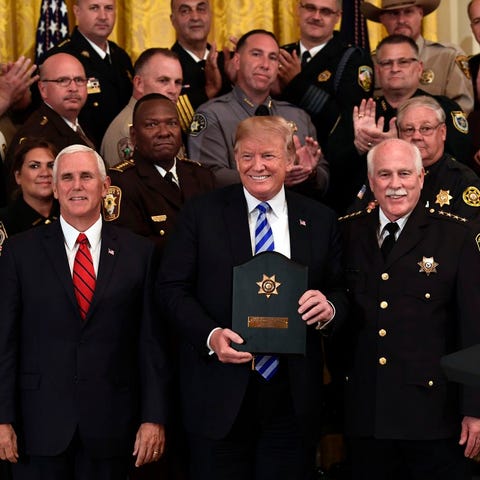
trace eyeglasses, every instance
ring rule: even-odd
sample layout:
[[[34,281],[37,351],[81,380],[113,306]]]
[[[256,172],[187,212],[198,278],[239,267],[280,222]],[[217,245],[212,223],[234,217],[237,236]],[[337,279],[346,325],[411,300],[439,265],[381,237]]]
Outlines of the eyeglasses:
[[[87,79],[83,77],[76,77],[72,78],[68,77],[60,77],[56,79],[45,79],[39,80],[43,82],[48,82],[55,83],[60,86],[63,87],[69,87],[72,81],[74,82],[76,86],[85,86],[87,83]]]
[[[399,68],[408,68],[412,63],[420,61],[416,58],[410,58],[389,59],[383,60],[378,60],[377,63],[378,66],[383,69],[387,69],[392,68],[396,63]]]
[[[311,4],[307,4],[299,3],[300,7],[304,9],[308,14],[313,15],[317,13],[318,12],[320,16],[325,17],[330,17],[339,13],[336,11],[326,7],[322,7],[318,8],[315,6]]]
[[[441,125],[443,125],[443,122],[439,122],[436,126],[427,125],[423,125],[418,128],[418,129],[412,126],[406,127],[403,128],[399,127],[399,130],[403,136],[408,138],[412,137],[415,133],[417,130],[421,136],[431,136],[436,129]]]

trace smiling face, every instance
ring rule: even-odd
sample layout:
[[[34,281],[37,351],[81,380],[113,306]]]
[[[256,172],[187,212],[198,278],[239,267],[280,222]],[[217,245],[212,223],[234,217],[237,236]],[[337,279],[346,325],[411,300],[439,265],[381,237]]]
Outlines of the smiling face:
[[[73,7],[74,12],[79,31],[86,37],[101,48],[105,48],[105,44],[114,27],[116,16],[116,8],[115,0],[77,0]]]
[[[267,201],[274,197],[282,188],[287,173],[293,164],[295,153],[292,136],[291,128],[284,119],[272,117],[252,117],[242,121],[237,130],[237,139],[234,150],[236,163],[242,184],[251,195],[261,201]]]
[[[423,185],[424,173],[420,162],[420,172],[418,171],[412,146],[402,140],[395,139],[381,143],[369,152],[370,161],[368,174],[370,187],[383,212],[390,221],[395,221],[411,212],[418,202]]]
[[[58,157],[54,181],[54,195],[59,201],[61,214],[65,221],[80,231],[84,231],[92,225],[99,219],[101,202],[107,191],[110,184],[109,177],[102,178],[96,157],[92,152],[84,152],[66,153]]]
[[[135,145],[135,150],[139,152],[143,157],[163,167],[164,169],[169,170],[173,164],[175,158],[182,144],[181,129],[175,104],[167,99],[150,99],[139,105],[138,109],[136,110],[131,129],[131,138]]]
[[[277,78],[279,61],[279,47],[275,39],[269,35],[261,33],[256,33],[248,37],[240,50],[235,53],[234,60],[234,64],[237,71],[237,84],[250,98],[258,103],[262,103],[269,93],[272,85]]]
[[[54,155],[48,148],[33,148],[26,153],[20,169],[14,172],[16,184],[21,188],[23,197],[27,204],[31,204],[33,200],[44,200],[53,198],[52,181],[52,171],[54,160]]]

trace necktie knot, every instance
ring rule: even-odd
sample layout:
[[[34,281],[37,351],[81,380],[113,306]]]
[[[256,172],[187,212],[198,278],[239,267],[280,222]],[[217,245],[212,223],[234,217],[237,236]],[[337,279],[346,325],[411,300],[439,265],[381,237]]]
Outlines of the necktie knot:
[[[77,238],[77,244],[82,245],[87,245],[88,247],[88,240],[87,236],[83,233],[80,233]]]
[[[270,112],[269,108],[265,105],[262,104],[258,106],[255,111],[255,116],[270,116]]]
[[[389,234],[390,235],[395,235],[399,228],[398,224],[395,222],[389,222],[391,223],[387,223],[384,228]]]
[[[262,202],[258,204],[256,208],[261,212],[261,213],[266,214],[266,212],[270,210],[270,205],[266,202]]]
[[[310,52],[307,50],[305,51],[304,51],[302,55],[301,64],[302,66],[306,64],[310,60],[311,56]]]

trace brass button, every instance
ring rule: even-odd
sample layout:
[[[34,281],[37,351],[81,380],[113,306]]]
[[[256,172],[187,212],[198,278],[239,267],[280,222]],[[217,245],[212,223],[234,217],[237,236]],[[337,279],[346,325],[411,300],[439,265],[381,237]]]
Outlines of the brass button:
[[[384,357],[380,357],[379,360],[379,364],[383,366],[384,365],[386,365],[387,361],[388,360]]]
[[[383,309],[389,308],[388,307],[388,302],[384,301],[383,300],[380,304],[380,308]]]
[[[99,103],[97,102],[93,102],[93,106],[96,107],[100,106],[99,105]]]
[[[389,280],[389,274],[387,273],[382,273],[381,278],[381,279],[385,281],[388,280]]]
[[[164,236],[165,235],[165,231],[162,229],[163,230],[159,230],[161,231],[159,232],[161,236]]]
[[[435,213],[435,209],[431,208],[430,208],[429,212],[431,213]]]
[[[431,387],[434,385],[434,382],[431,380],[428,381],[428,386]]]
[[[385,337],[387,333],[385,329],[380,329],[378,333],[380,337]]]
[[[425,293],[425,297],[426,299],[430,299],[431,297],[430,293]]]

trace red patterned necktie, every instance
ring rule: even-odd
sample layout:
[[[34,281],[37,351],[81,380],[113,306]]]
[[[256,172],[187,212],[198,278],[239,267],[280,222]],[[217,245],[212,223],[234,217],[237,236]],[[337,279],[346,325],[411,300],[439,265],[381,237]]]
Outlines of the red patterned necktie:
[[[79,246],[75,257],[73,269],[73,282],[76,296],[82,319],[85,319],[94,293],[96,280],[92,257],[88,245],[88,239],[84,233],[80,233],[77,239]]]

